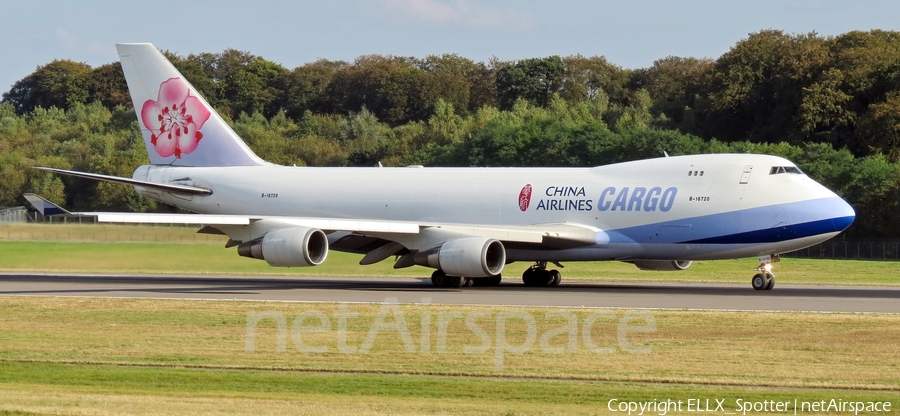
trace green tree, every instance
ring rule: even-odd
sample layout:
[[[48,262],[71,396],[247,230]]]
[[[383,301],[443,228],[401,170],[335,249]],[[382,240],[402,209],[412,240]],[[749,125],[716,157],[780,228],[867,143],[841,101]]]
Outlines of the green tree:
[[[341,143],[347,153],[348,164],[352,166],[375,166],[387,155],[392,136],[391,129],[378,121],[377,117],[364,107],[359,113],[352,113],[342,121],[340,128]]]
[[[697,123],[693,118],[697,113],[692,110],[697,108],[698,102],[709,82],[709,74],[714,64],[713,60],[670,56],[655,61],[651,67],[645,70],[639,70],[632,73],[632,83],[646,90],[654,100],[651,111],[654,115],[663,115],[671,121],[665,128],[680,128],[690,132]]]
[[[800,131],[813,140],[819,142],[834,142],[836,131],[841,131],[854,124],[857,116],[849,107],[853,97],[841,89],[844,78],[843,74],[839,69],[831,68],[824,71],[820,76],[818,81],[809,86],[803,88],[802,101],[798,109],[798,118]]]
[[[242,112],[250,114],[259,112],[268,117],[272,117],[282,109],[285,103],[284,94],[284,83],[288,71],[280,65],[261,58],[257,58],[235,72],[227,74],[224,80],[225,86],[223,87],[224,99],[228,102],[233,114]]]
[[[340,61],[317,60],[318,61],[298,67],[293,70],[285,76],[285,85],[283,103],[284,110],[289,117],[299,120],[307,111],[328,112],[334,110],[329,105],[330,100],[325,96],[327,87],[337,71],[347,66],[348,62]]]
[[[127,88],[127,84],[119,61],[94,68],[87,77],[87,85],[89,97],[88,102],[100,101],[104,106],[111,109],[117,106],[132,107],[132,100]]]
[[[443,55],[429,55],[423,60],[417,62],[417,66],[429,73],[434,75],[434,83],[438,85],[438,98],[453,105],[455,110],[461,114],[471,113],[484,106],[496,105],[496,91],[494,83],[495,69],[481,62],[477,63],[467,58],[454,54],[445,54]]]
[[[88,77],[91,72],[91,67],[86,64],[69,60],[54,60],[48,64],[38,67],[35,72],[16,82],[9,91],[3,94],[2,102],[12,104],[16,110],[17,114],[25,114],[38,107],[48,108],[52,107],[65,108],[77,103],[85,103],[89,97],[87,82]]]
[[[606,100],[616,106],[625,106],[629,100],[630,92],[628,88],[629,78],[629,71],[611,63],[603,56],[584,57],[577,55],[563,58],[564,72],[561,84],[560,96],[570,103],[585,101]]]
[[[876,103],[870,104],[868,110],[860,119],[858,125],[858,136],[861,143],[867,146],[871,152],[884,154],[889,161],[895,162],[900,161],[900,91],[889,93],[885,101]]]
[[[711,113],[707,117],[707,134],[730,141],[739,140],[750,140],[756,142],[775,142],[783,140],[799,143],[806,137],[797,123],[796,110],[803,103],[803,89],[812,83],[828,62],[829,53],[825,41],[814,33],[802,35],[789,35],[777,30],[765,30],[750,35],[717,60],[711,71],[710,96]]]
[[[900,225],[900,215],[897,214],[900,209],[900,165],[888,162],[881,154],[858,159],[852,166],[848,181],[841,189],[842,194],[856,211],[856,220],[848,232],[851,236],[877,238],[897,237],[897,230]]]
[[[411,121],[419,121],[427,119],[433,113],[435,105],[440,98],[453,104],[457,108],[467,108],[469,99],[469,84],[464,76],[449,70],[442,70],[440,65],[435,64],[431,66],[434,70],[430,72],[417,66],[417,60],[410,58],[370,55],[357,58],[354,64],[336,71],[326,93],[332,101],[332,111],[336,113],[359,112],[364,107],[370,111],[379,119],[391,126],[395,126]]]
[[[615,122],[616,130],[620,132],[628,130],[640,130],[650,128],[653,118],[651,113],[652,99],[646,90],[642,89],[637,92],[635,99],[632,103],[622,110],[621,114]]]
[[[7,153],[0,153],[0,207],[6,207],[18,205],[17,201],[25,189],[27,181],[26,170],[29,166],[25,157],[22,153],[16,152],[9,152]]]
[[[900,85],[896,82],[897,78],[892,79],[891,73],[900,61],[900,32],[874,30],[868,32],[854,31],[840,35],[831,40],[831,53],[833,57],[833,68],[841,74],[838,89],[851,98],[841,106],[849,113],[848,122],[836,125],[830,134],[833,138],[832,143],[837,147],[847,147],[857,155],[865,155],[880,151],[890,154],[892,150],[883,146],[887,143],[876,138],[874,143],[870,138],[863,135],[877,132],[884,139],[884,125],[878,126],[877,119],[884,120],[890,106],[888,95],[894,92],[900,92]],[[862,122],[866,126],[857,126]]]
[[[562,85],[564,70],[562,59],[557,55],[544,58],[526,59],[504,66],[497,71],[496,84],[498,95],[498,101],[501,109],[511,109],[517,100],[522,99],[530,101],[535,104],[541,106],[546,106],[552,95],[560,90]]]

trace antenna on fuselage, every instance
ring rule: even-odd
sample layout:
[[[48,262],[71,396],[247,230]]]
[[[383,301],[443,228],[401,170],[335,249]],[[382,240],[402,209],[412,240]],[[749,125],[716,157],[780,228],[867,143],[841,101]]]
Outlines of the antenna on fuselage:
[[[665,151],[663,152],[665,157],[668,158],[669,156],[667,152]]]

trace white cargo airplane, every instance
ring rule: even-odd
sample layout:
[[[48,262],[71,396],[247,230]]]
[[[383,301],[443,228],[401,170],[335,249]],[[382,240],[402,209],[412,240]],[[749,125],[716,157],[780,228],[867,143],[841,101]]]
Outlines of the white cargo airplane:
[[[237,246],[238,253],[281,267],[317,266],[325,261],[329,249],[364,254],[359,264],[371,264],[396,256],[395,268],[419,265],[433,268],[432,281],[435,286],[498,285],[504,265],[517,261],[535,262],[521,277],[526,285],[553,286],[560,283],[560,272],[546,269],[548,262],[613,260],[630,262],[646,270],[684,270],[695,260],[759,257],[760,264],[751,284],[757,291],[774,287],[771,265],[779,255],[825,241],[850,226],[856,215],[843,199],[802,173],[793,163],[780,157],[746,154],[714,154],[658,158],[589,168],[324,168],[275,166],[258,158],[152,44],[118,44],[118,52],[152,164],[138,167],[132,179],[42,167],[51,172],[133,185],[138,194],[197,214],[84,213],[104,222],[133,223],[188,223],[205,225],[200,231],[228,235],[227,247]]]

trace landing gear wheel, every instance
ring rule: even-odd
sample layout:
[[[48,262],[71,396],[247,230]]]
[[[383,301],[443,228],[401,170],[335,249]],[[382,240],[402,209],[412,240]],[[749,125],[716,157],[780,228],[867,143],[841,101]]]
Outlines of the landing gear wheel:
[[[759,266],[756,267],[757,274],[752,277],[751,284],[755,290],[772,290],[775,285],[775,277],[773,273],[771,273],[773,263],[780,261],[780,256],[777,254],[772,254],[770,255],[765,255],[759,256]]]
[[[552,278],[549,271],[545,270],[537,269],[533,268],[529,268],[524,272],[522,277],[523,283],[527,286],[531,287],[544,286],[549,286],[552,281]]]
[[[465,278],[460,276],[447,276],[445,279],[445,284],[447,287],[458,288],[465,286]]]
[[[498,286],[503,278],[499,274],[494,276],[476,279],[472,279],[475,286]]]
[[[537,280],[536,276],[540,271],[532,268],[529,268],[524,271],[522,276],[522,280],[525,285],[530,287],[532,286],[536,286],[536,280]]]
[[[474,286],[475,282],[475,279],[471,278],[466,278],[465,277],[463,286],[466,287],[470,287]]]
[[[775,276],[771,273],[766,271],[765,276],[766,280],[766,284],[764,290],[771,290],[774,288],[775,282]]]
[[[759,273],[754,275],[751,281],[751,284],[754,290],[765,290],[768,284],[768,280],[763,273]]]
[[[445,273],[441,270],[435,270],[432,275],[431,278],[432,284],[437,287],[441,287],[445,285],[445,282],[447,277]]]
[[[542,286],[540,287],[555,286],[559,285],[561,278],[561,273],[557,270],[546,270],[547,262],[536,262],[535,264],[524,271],[522,277],[523,282],[526,286],[533,287]]]
[[[550,273],[551,281],[549,282],[549,286],[557,286],[560,284],[561,280],[561,273],[557,270],[554,269],[549,272]]]

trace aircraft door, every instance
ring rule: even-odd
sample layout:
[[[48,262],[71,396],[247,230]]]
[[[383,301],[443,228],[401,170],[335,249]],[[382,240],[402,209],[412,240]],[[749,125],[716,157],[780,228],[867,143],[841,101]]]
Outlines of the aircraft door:
[[[746,165],[743,169],[739,184],[748,184],[751,173],[752,173],[753,167],[752,165]]]

